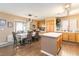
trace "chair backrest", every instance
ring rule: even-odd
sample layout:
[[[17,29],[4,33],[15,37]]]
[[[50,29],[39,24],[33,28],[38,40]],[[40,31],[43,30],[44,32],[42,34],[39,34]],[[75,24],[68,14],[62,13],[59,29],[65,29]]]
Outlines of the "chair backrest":
[[[39,35],[39,31],[36,31],[36,34],[34,35],[38,36]]]
[[[32,33],[30,32],[28,32],[27,36],[27,40],[32,40]]]
[[[39,31],[36,31],[35,37],[38,38],[40,38]]]
[[[16,40],[16,33],[14,32],[12,32],[14,40]]]

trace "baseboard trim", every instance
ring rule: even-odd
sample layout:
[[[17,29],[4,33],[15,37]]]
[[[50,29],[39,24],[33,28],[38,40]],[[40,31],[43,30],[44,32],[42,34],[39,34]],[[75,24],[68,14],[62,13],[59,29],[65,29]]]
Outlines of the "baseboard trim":
[[[49,56],[55,56],[43,50],[40,50],[41,52]]]
[[[64,40],[62,41],[72,43],[79,44],[79,42],[75,42]]]

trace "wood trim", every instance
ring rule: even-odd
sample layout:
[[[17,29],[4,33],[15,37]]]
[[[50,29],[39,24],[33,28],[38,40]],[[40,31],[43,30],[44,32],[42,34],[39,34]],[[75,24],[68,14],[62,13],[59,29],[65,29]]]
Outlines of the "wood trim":
[[[49,56],[55,56],[43,50],[40,50],[41,52]]]

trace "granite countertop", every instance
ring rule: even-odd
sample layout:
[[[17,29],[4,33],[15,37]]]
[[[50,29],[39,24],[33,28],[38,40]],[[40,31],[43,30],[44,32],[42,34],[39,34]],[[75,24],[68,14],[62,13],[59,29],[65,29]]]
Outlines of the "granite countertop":
[[[70,32],[66,31],[56,31],[56,33],[79,33],[79,31],[72,32],[68,31]]]
[[[70,31],[55,31],[60,33],[65,32],[76,33],[78,32],[79,34],[79,30],[73,30],[75,31],[68,30]]]
[[[44,36],[53,37],[60,37],[58,36],[62,35],[62,33],[50,32],[46,33],[40,35]]]

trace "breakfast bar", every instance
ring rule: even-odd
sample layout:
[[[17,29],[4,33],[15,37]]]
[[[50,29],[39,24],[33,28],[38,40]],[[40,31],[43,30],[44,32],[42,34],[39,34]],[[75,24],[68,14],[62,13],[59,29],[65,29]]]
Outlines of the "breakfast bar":
[[[41,52],[47,55],[52,56],[57,55],[62,45],[62,33],[48,32],[50,33],[47,33],[41,34]]]

